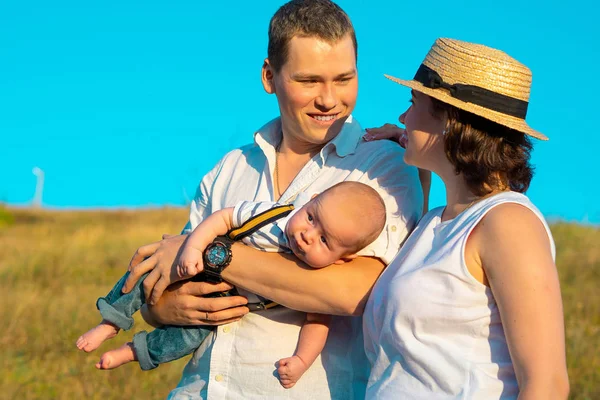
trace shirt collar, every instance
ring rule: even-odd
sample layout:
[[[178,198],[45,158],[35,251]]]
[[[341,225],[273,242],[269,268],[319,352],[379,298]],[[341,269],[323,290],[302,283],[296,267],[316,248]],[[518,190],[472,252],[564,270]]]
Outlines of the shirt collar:
[[[334,150],[339,157],[344,157],[348,155],[353,154],[364,133],[359,123],[350,115],[346,120],[339,134],[324,146],[320,153],[323,160]],[[255,133],[254,138],[255,142],[262,150],[266,154],[274,153],[276,146],[280,142],[282,133],[280,117],[277,117],[263,126]]]
[[[279,219],[274,222],[274,225],[278,227],[283,233],[282,237],[285,237],[286,241],[288,240],[286,234],[286,228],[289,221],[295,213],[296,213],[305,205],[310,201],[312,196],[306,192],[300,192],[296,198],[293,202],[294,210],[286,216]]]

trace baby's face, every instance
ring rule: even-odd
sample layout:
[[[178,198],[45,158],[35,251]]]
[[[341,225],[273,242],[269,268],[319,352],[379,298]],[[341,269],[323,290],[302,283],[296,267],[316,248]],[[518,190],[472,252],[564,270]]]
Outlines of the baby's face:
[[[361,233],[359,225],[351,215],[336,204],[333,196],[325,195],[313,199],[292,216],[286,227],[286,234],[292,251],[298,258],[314,268],[321,268],[329,265],[352,253],[352,247]]]

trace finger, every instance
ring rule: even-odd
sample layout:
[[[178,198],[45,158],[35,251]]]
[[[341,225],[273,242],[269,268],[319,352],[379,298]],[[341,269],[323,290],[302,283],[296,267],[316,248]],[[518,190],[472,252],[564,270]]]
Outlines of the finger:
[[[215,284],[204,282],[188,282],[184,285],[187,294],[198,296],[202,296],[207,294],[226,291],[231,290],[234,286],[226,282]]]
[[[162,237],[163,240],[168,239],[174,237],[179,235],[171,234],[163,234]]]
[[[130,269],[129,275],[126,280],[122,290],[123,293],[127,293],[131,291],[140,278],[146,273],[154,269],[156,262],[156,257],[150,257]]]
[[[201,317],[199,313],[198,316],[190,320],[191,325],[197,325],[214,326],[223,325],[241,320],[242,317],[237,317],[224,320],[220,321],[213,321],[207,320],[203,317],[205,317],[205,313],[203,311]]]
[[[394,129],[386,128],[374,128],[366,130],[368,132],[362,137],[367,141],[379,139],[386,139],[395,137],[398,128]]]
[[[205,312],[205,317],[208,317],[208,321],[219,323],[223,324],[223,322],[233,318],[240,318],[247,314],[249,311],[248,307],[241,306],[231,308],[219,311],[211,312]]]
[[[199,311],[195,311],[190,314],[191,319],[202,321],[206,324],[214,325],[218,325],[226,323],[230,320],[234,319],[238,319],[249,313],[249,308],[242,306],[241,306],[214,312]]]
[[[188,260],[183,263],[184,269],[183,267],[184,272],[184,276],[189,277],[190,277],[194,276],[200,272],[202,271],[197,267],[197,263],[196,260]]]
[[[129,264],[128,270],[130,270],[137,265],[142,262],[148,257],[152,256],[160,246],[160,242],[155,242],[150,244],[143,246],[137,249],[132,258]]]
[[[403,130],[398,139],[398,143],[399,143],[401,147],[406,148],[408,141],[406,130]]]
[[[154,288],[154,287],[160,279],[161,278],[161,274],[159,270],[158,269],[154,269],[148,274],[144,280],[143,285],[146,302],[149,303],[150,296]]]
[[[189,305],[190,309],[196,310],[202,312],[217,313],[225,311],[229,311],[237,307],[241,307],[247,310],[248,308],[244,306],[247,304],[247,298],[240,296],[225,296],[223,297],[208,298],[204,297],[196,297],[190,298],[190,303]],[[225,315],[224,318],[229,318],[245,314],[245,312],[242,314]],[[222,318],[210,318],[213,320],[224,319]]]
[[[158,301],[169,284],[169,282],[162,276],[154,286],[152,289],[149,299],[149,304],[151,305],[155,305]]]

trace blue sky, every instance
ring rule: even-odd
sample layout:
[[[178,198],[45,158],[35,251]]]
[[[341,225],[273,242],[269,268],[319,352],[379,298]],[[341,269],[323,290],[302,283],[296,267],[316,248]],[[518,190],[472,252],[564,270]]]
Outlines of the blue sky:
[[[57,0],[53,2],[39,1],[1,2],[0,14],[0,202],[18,205],[31,203],[35,187],[34,165],[46,171],[43,204],[50,207],[108,207],[186,204],[200,179],[227,150],[251,141],[253,131],[277,114],[276,98],[265,94],[260,83],[260,68],[266,54],[268,21],[283,1],[231,1],[226,3],[195,1],[119,1],[89,2]],[[600,185],[595,170],[600,137],[595,121],[600,84],[595,72],[600,61],[600,32],[595,18],[600,10],[594,1],[423,1],[338,1],[354,22],[359,43],[359,100],[354,115],[366,127],[395,122],[408,103],[409,91],[383,78],[384,73],[411,78],[436,37],[445,36],[500,48],[533,69],[533,83],[528,116],[529,125],[551,137],[549,142],[536,142],[533,159],[537,172],[528,194],[548,218],[600,223]],[[443,186],[436,179],[432,189],[432,206],[444,204]]]

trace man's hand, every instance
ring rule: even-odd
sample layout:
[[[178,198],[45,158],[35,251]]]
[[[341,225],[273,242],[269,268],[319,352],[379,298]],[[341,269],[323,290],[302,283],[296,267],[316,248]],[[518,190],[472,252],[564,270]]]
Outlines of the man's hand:
[[[143,312],[144,318],[154,325],[220,325],[237,321],[250,311],[244,305],[248,303],[246,298],[241,296],[216,297],[212,298],[202,296],[213,293],[230,290],[234,286],[225,282],[214,284],[203,282],[183,281],[171,285],[164,291],[163,295],[154,306],[148,306],[148,313]]]
[[[162,277],[164,281],[168,281],[160,271],[173,271],[173,265],[188,235],[163,235],[162,241],[143,246],[138,249],[131,260],[129,267],[130,274],[123,288],[124,293],[129,292],[142,275],[151,271],[144,281],[144,288],[147,298],[149,293],[152,300],[148,305],[148,310],[142,314],[156,324],[181,325],[219,325],[239,320],[244,315],[250,311],[244,305],[248,303],[246,298],[241,296],[235,296],[211,298],[201,297],[208,294],[230,290],[234,287],[227,283],[214,284],[188,281],[176,283],[164,288],[158,287],[164,295],[156,297],[158,282]]]
[[[160,296],[170,283],[180,280],[176,270],[175,261],[187,236],[188,235],[163,235],[162,241],[143,246],[138,249],[130,262],[129,267],[130,274],[123,288],[123,293],[128,293],[143,274],[150,272],[144,281],[143,286],[148,304],[155,304]]]

